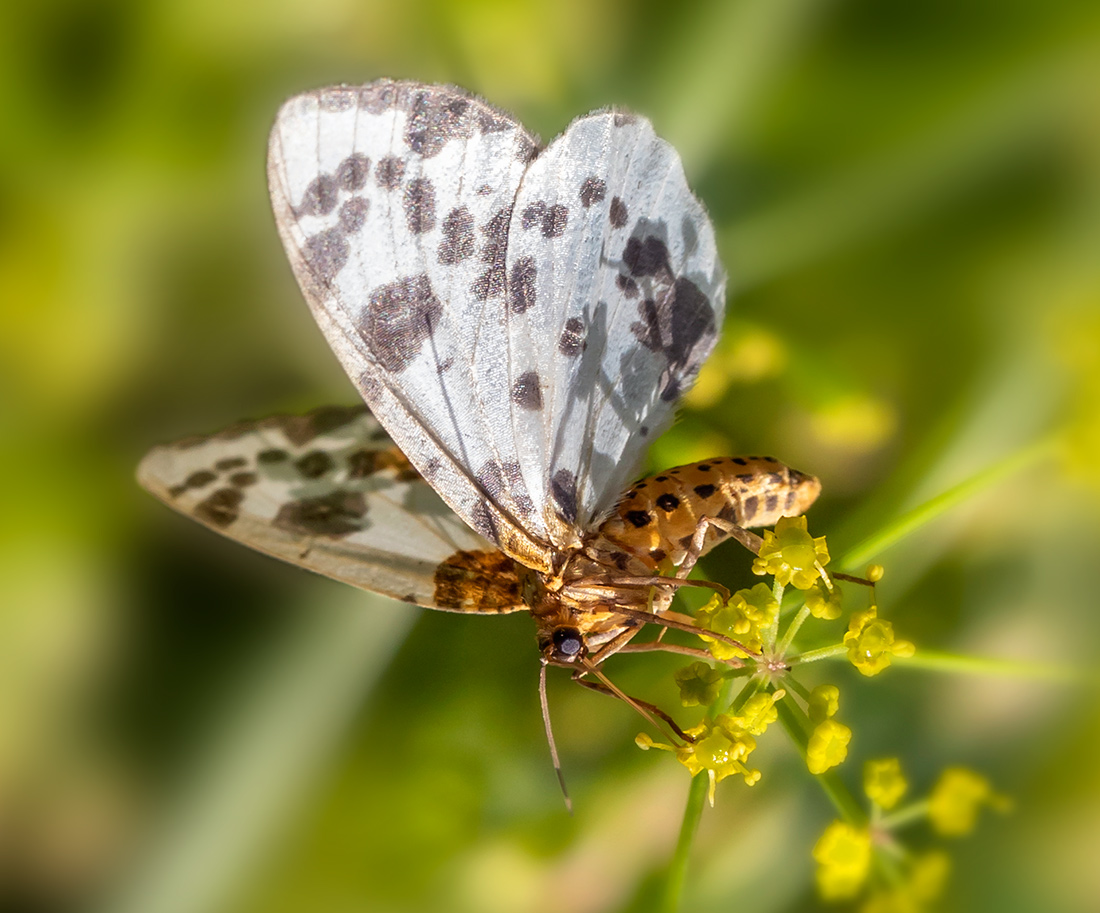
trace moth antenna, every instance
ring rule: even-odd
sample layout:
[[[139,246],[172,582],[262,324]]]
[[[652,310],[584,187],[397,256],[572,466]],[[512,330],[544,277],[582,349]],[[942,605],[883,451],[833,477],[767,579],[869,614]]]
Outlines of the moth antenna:
[[[573,814],[573,805],[567,789],[551,725],[546,687],[546,664],[542,663],[540,668],[539,687],[540,702],[545,730],[553,765],[567,810],[571,817]]]

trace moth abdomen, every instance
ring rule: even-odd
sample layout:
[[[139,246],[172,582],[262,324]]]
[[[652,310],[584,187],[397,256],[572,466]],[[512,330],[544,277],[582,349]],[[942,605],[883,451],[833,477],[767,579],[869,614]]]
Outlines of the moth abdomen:
[[[770,457],[720,457],[683,465],[645,478],[634,485],[623,495],[611,516],[600,527],[599,534],[613,546],[641,560],[654,570],[664,562],[676,567],[683,562],[699,523],[705,517],[719,519],[743,528],[773,526],[782,516],[798,516],[810,507],[820,492],[820,483],[816,478],[793,469]],[[705,539],[703,554],[728,535],[712,526]]]

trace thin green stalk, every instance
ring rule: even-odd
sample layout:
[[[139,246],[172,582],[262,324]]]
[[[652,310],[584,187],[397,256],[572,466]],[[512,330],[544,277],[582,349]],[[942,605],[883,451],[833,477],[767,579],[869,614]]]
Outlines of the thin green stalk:
[[[920,649],[911,657],[894,659],[899,666],[983,676],[998,676],[1007,678],[1066,683],[1076,683],[1089,682],[1095,685],[1100,683],[1100,678],[1093,672],[1073,667],[1025,660],[1015,660],[963,655],[933,650]]]
[[[692,778],[678,841],[668,866],[658,909],[662,913],[674,913],[679,909],[693,841],[703,810],[710,783],[709,778],[701,772]],[[723,685],[718,697],[707,711],[707,719],[712,720],[721,712],[727,712],[735,706],[741,706],[747,698],[758,690],[761,682],[752,680],[746,681],[734,699],[730,700],[730,694],[737,679],[730,677]]]
[[[777,654],[784,655],[802,625],[809,616],[810,608],[804,604],[790,624],[784,636],[778,643],[776,647]]]
[[[1039,460],[1050,456],[1054,451],[1057,438],[1047,437],[1025,447],[901,516],[865,538],[850,549],[837,563],[838,567],[849,570],[863,567],[892,545],[989,486]]]
[[[846,656],[848,648],[842,644],[831,646],[808,651],[788,659],[791,664],[797,663],[801,664]]]
[[[659,910],[663,913],[676,913],[679,909],[689,861],[691,846],[701,818],[709,784],[708,776],[701,773],[692,778],[680,832],[664,883]]]
[[[842,781],[836,771],[832,770],[815,777],[838,812],[848,823],[862,826],[866,821],[866,815],[859,803]],[[779,718],[804,759],[807,757],[807,748],[810,730],[809,720],[794,701],[782,700],[775,704]]]

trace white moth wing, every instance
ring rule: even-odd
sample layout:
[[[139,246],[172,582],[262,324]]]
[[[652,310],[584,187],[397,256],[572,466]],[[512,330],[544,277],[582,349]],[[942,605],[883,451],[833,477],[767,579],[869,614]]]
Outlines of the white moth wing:
[[[491,602],[462,608],[439,598],[439,568],[459,555],[499,552],[461,520],[415,472],[366,407],[327,407],[304,415],[287,415],[240,423],[210,436],[192,438],[152,449],[138,467],[138,482],[169,506],[254,549],[354,586],[431,608],[495,612],[523,609],[521,598],[507,606]],[[451,574],[464,574],[464,560]]]
[[[514,119],[455,88],[383,81],[360,88],[327,89],[293,98],[280,111],[269,145],[269,180],[276,219],[296,276],[325,335],[364,398],[414,465],[469,525],[528,567],[550,572],[556,554],[578,545],[591,522],[611,506],[714,344],[723,309],[724,281],[709,220],[688,189],[678,156],[642,118],[602,111],[580,119],[536,157],[534,140]]]
[[[362,395],[404,453],[449,504],[472,527],[528,566],[548,571],[553,563],[548,531],[538,509],[542,492],[524,490],[511,423],[504,301],[506,243],[517,187],[537,144],[515,120],[458,89],[385,81],[358,88],[326,89],[292,98],[279,112],[269,145],[269,183],[277,223],[297,279],[324,334]]]
[[[508,250],[509,290],[509,362],[515,438],[519,444],[521,472],[529,490],[548,490],[545,523],[559,530],[551,538],[569,535],[560,525],[586,528],[613,505],[633,476],[648,444],[671,422],[675,406],[713,348],[724,315],[725,281],[709,217],[688,188],[678,153],[641,117],[603,110],[580,118],[538,155],[525,173],[514,209]]]

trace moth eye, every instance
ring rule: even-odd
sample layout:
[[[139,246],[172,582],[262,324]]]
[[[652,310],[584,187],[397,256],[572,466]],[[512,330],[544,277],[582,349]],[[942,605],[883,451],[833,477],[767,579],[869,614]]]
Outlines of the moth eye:
[[[563,627],[553,630],[553,642],[557,653],[564,656],[571,657],[577,656],[583,649],[583,640],[579,631],[574,628]]]

